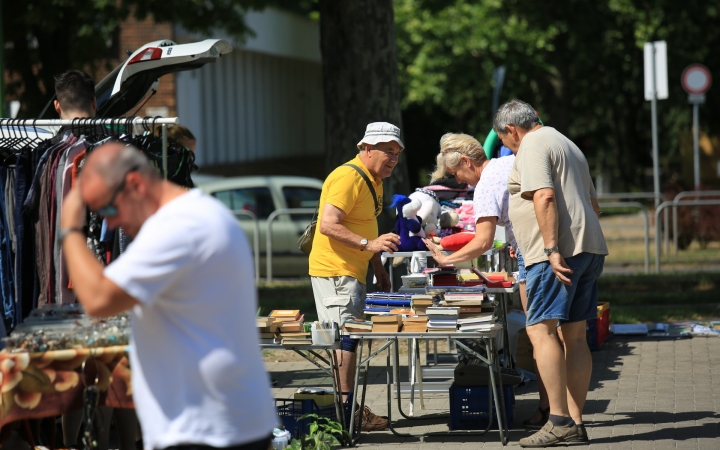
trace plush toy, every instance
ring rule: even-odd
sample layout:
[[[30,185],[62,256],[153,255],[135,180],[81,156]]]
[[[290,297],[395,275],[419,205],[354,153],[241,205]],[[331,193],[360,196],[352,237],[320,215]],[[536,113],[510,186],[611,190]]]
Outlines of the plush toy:
[[[416,199],[421,202],[421,206],[417,213],[423,229],[429,224],[433,224],[437,225],[441,209],[437,196],[434,191],[419,188],[409,195],[409,199]]]
[[[435,243],[435,244],[439,244],[440,242],[440,238],[438,235],[438,229],[436,225],[432,223],[428,223],[423,228],[427,239],[429,239]]]
[[[437,235],[441,238],[454,234],[458,233],[463,231],[462,227],[457,226],[460,220],[459,215],[454,211],[445,211],[440,214],[439,224],[441,228]]]
[[[397,218],[396,217],[395,231],[400,237],[401,241],[397,251],[407,252],[414,251],[426,251],[427,249],[422,239],[425,235],[420,222],[417,217],[417,212],[422,206],[421,202],[417,199],[411,199],[405,196],[397,194],[393,196],[393,201],[390,207],[396,208]]]

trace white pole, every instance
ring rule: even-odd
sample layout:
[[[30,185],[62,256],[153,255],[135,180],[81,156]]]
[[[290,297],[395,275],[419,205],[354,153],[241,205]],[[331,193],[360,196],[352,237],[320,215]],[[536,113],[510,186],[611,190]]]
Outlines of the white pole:
[[[651,113],[652,150],[653,164],[653,174],[655,201],[655,207],[657,208],[660,203],[660,186],[659,163],[659,156],[657,130],[657,87],[656,78],[655,55],[655,46],[653,42],[651,56],[652,84]],[[660,234],[656,234],[656,240],[660,240],[661,238]]]
[[[694,184],[695,190],[699,190],[701,181],[700,178],[700,171],[699,138],[699,103],[694,101],[693,106],[693,143],[694,165]]]

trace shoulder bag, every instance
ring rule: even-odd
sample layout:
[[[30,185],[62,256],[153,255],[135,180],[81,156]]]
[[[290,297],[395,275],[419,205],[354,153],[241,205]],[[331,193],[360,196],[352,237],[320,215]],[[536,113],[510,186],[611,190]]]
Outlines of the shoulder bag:
[[[305,253],[309,255],[312,249],[312,245],[315,233],[319,204],[318,205],[311,221],[302,235],[298,238],[298,248]],[[376,217],[379,213],[379,206],[376,193],[370,180],[364,172],[358,167],[352,164],[345,164],[342,166],[349,166],[356,170],[366,183],[372,196],[375,205]]]

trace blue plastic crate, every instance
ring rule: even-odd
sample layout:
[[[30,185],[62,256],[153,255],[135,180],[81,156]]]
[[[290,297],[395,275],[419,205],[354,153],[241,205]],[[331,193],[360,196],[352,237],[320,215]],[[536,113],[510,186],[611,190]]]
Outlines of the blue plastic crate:
[[[449,426],[450,430],[471,430],[486,429],[489,420],[492,419],[491,429],[497,429],[497,421],[495,415],[495,406],[490,404],[492,410],[488,413],[489,397],[488,386],[468,387],[456,386],[454,383],[450,388],[450,421]],[[504,385],[503,389],[505,408],[505,417],[509,428],[513,421],[514,417],[514,390],[512,385]]]
[[[302,416],[308,414],[315,414],[320,417],[326,418],[339,423],[334,404],[322,407],[317,405],[313,399],[304,399],[300,400],[290,399],[275,399],[275,405],[284,427],[290,433],[293,438],[298,438],[309,433],[309,426],[313,419],[301,419]],[[349,395],[348,400],[343,405],[346,421],[345,428],[348,429],[350,415],[351,395]]]

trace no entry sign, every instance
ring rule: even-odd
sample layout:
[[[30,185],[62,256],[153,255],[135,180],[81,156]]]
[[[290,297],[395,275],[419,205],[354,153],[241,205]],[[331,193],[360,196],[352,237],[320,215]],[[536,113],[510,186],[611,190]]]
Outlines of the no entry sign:
[[[707,92],[711,85],[712,79],[710,72],[704,65],[698,64],[693,64],[687,67],[686,67],[682,74],[681,81],[683,89],[689,94],[696,95],[701,95]]]

